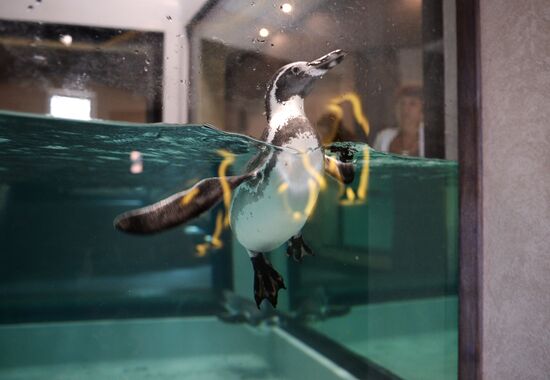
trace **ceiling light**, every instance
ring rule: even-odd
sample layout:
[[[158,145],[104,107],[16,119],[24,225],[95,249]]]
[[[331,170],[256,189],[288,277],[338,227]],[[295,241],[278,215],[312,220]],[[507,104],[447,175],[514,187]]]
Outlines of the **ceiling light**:
[[[269,30],[265,28],[261,28],[259,31],[259,35],[264,38],[269,36]]]
[[[287,14],[291,12],[292,10],[292,5],[288,3],[283,3],[280,8],[283,13],[287,13]]]
[[[73,40],[71,35],[61,35],[59,40],[60,40],[61,43],[66,46],[70,46],[72,44],[72,40]]]

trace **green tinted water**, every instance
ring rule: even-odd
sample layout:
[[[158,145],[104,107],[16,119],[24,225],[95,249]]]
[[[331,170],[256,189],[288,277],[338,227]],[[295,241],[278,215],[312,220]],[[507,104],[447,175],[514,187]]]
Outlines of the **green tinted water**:
[[[127,236],[112,229],[112,219],[121,212],[148,204],[194,184],[198,179],[216,175],[222,158],[220,148],[230,152],[237,158],[230,172],[239,174],[255,153],[275,148],[244,136],[227,134],[205,126],[140,125],[119,123],[70,121],[4,112],[0,114],[0,321],[9,322],[164,316],[169,315],[211,315],[223,309],[219,301],[223,289],[233,289],[246,298],[252,298],[252,269],[244,252],[232,241],[229,230],[222,232],[223,247],[198,256],[196,246],[209,240],[215,229],[215,211],[203,215],[189,225],[150,237]],[[402,157],[373,151],[363,144],[349,144],[358,173],[352,186],[342,187],[330,179],[328,188],[321,193],[316,209],[303,234],[317,255],[299,264],[286,260],[281,249],[272,255],[288,284],[280,309],[348,349],[365,356],[404,378],[427,378],[414,375],[432,373],[435,378],[456,378],[457,206],[457,166],[455,162]],[[131,151],[141,152],[141,172],[132,173]],[[414,346],[433,348],[413,351]],[[361,200],[361,187],[366,193]]]

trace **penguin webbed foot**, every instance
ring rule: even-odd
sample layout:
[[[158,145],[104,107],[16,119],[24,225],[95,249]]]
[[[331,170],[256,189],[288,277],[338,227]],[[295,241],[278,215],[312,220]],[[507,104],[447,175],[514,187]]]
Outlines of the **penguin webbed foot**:
[[[271,264],[262,253],[258,253],[253,257],[251,259],[254,270],[254,298],[258,309],[260,309],[260,305],[263,299],[267,299],[275,309],[278,299],[278,292],[281,288],[286,289],[282,276],[275,270]]]
[[[305,256],[314,256],[314,254],[310,247],[304,241],[301,234],[299,234],[294,236],[288,240],[286,254],[290,257],[291,255],[296,262],[301,262]]]

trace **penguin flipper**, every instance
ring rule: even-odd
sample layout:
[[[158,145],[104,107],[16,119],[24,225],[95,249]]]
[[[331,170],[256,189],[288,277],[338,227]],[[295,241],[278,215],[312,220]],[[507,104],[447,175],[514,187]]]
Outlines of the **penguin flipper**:
[[[163,200],[148,206],[126,212],[116,217],[114,221],[115,228],[121,231],[134,234],[151,234],[163,231],[184,223],[198,216],[212,207],[220,201],[224,195],[224,191],[228,191],[232,190],[245,181],[253,177],[252,173],[238,176],[229,176],[222,178],[217,177],[204,179],[200,181],[191,188],[175,194]]]
[[[260,309],[260,305],[263,299],[267,299],[275,309],[278,299],[278,292],[281,288],[286,289],[282,276],[272,267],[271,263],[267,260],[263,254],[258,252],[253,256],[251,258],[254,270],[254,298],[258,309]]]
[[[302,237],[302,233],[298,233],[298,234],[290,238],[287,243],[287,248],[286,253],[288,257],[292,256],[296,262],[301,262],[304,256],[314,256],[314,254],[310,247],[305,243]]]
[[[355,169],[353,163],[349,162],[340,161],[333,157],[325,155],[325,166],[324,164],[325,170],[330,176],[343,183],[346,184],[353,182],[355,174]]]

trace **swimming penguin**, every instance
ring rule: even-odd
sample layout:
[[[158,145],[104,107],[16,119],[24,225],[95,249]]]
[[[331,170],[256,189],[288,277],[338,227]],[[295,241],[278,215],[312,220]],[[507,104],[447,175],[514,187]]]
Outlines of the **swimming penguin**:
[[[233,190],[230,211],[230,225],[237,239],[247,250],[254,269],[254,296],[258,309],[263,299],[267,299],[275,308],[279,289],[286,288],[282,277],[272,266],[264,255],[287,242],[287,255],[299,261],[306,255],[312,255],[311,250],[302,239],[301,230],[314,207],[320,189],[323,184],[322,167],[328,174],[344,183],[350,183],[354,176],[353,164],[324,155],[318,134],[304,113],[304,99],[311,91],[315,81],[343,60],[345,53],[341,50],[336,50],[310,62],[296,62],[285,65],[275,73],[268,85],[265,100],[266,115],[268,124],[261,138],[265,142],[280,148],[263,151],[250,161],[245,174],[220,178],[205,178],[192,187],[149,206],[127,212],[117,217],[114,222],[116,228],[125,232],[139,234],[149,234],[159,232],[186,222],[206,211],[219,202],[227,188]]]

